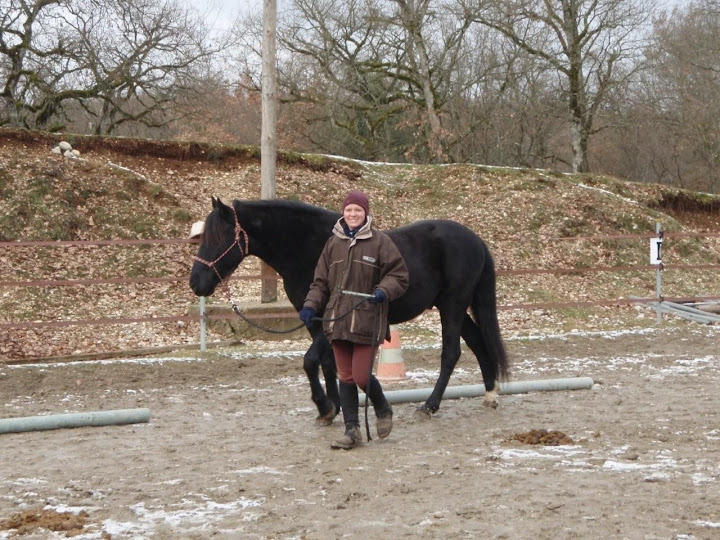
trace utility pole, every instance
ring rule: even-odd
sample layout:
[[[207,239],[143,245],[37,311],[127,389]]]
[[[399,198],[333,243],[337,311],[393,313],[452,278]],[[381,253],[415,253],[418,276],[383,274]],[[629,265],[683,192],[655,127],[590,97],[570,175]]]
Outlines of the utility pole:
[[[277,0],[264,0],[263,15],[262,66],[262,107],[261,144],[261,199],[274,199],[276,195],[276,85],[276,37],[277,15]],[[265,263],[261,262],[262,285],[261,290],[261,303],[277,302],[277,275],[274,269]]]

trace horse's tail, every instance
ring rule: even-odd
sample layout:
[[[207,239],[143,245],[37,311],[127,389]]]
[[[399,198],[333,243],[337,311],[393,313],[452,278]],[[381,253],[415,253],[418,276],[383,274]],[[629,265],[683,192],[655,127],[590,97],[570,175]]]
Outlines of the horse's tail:
[[[481,334],[487,360],[495,365],[497,380],[507,380],[509,375],[509,362],[505,347],[502,340],[497,310],[496,293],[496,276],[493,259],[488,248],[483,241],[483,248],[485,252],[485,262],[481,271],[480,277],[474,291],[471,307],[475,322]]]

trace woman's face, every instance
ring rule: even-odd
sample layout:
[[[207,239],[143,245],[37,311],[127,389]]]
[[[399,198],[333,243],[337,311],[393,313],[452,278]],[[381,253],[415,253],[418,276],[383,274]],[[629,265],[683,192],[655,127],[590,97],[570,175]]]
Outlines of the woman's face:
[[[364,210],[361,206],[354,204],[348,204],[343,211],[343,216],[346,223],[350,229],[354,229],[358,227],[364,223],[366,215]]]

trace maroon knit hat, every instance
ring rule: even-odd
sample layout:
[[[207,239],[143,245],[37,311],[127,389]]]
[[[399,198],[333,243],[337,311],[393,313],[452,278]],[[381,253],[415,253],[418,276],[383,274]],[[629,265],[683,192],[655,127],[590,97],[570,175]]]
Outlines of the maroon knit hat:
[[[355,204],[363,208],[367,216],[369,213],[369,201],[367,195],[363,192],[358,190],[354,190],[349,192],[344,199],[342,205],[342,209],[344,212],[345,207],[350,204]]]

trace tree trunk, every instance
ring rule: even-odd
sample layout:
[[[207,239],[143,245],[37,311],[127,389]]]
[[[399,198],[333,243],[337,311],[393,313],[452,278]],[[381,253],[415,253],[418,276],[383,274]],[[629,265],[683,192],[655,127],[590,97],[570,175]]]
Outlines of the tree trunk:
[[[572,129],[572,146],[573,156],[572,165],[574,173],[583,173],[590,172],[588,161],[588,134],[581,120],[577,118],[573,120]]]
[[[430,63],[422,32],[423,21],[429,6],[429,0],[396,0],[403,16],[403,23],[410,41],[409,48],[410,57],[421,83],[426,115],[430,131],[427,142],[432,158],[441,162],[444,154],[442,143],[442,126],[436,107],[435,98],[430,69]]]

